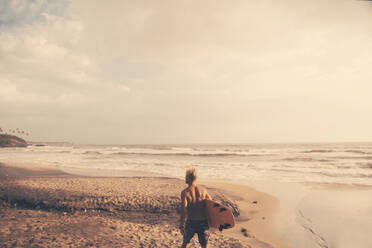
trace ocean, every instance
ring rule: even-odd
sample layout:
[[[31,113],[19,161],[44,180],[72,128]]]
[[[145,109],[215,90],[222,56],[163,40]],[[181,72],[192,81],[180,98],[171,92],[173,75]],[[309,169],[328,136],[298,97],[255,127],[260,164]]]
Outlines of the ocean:
[[[196,167],[202,180],[247,181],[267,181],[313,183],[332,183],[352,185],[372,185],[372,143],[339,143],[307,144],[235,144],[213,145],[79,145],[61,144],[38,146],[33,145],[26,148],[10,148],[0,149],[0,161],[14,163],[56,166],[63,170],[79,169],[88,170],[92,169],[99,170],[115,170],[120,175],[127,170],[148,172],[165,176],[180,178],[184,178],[185,168]]]

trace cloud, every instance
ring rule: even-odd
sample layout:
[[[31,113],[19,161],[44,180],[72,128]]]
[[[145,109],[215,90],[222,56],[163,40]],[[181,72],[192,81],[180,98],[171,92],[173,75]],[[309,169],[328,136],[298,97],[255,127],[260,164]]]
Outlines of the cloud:
[[[53,135],[48,136],[44,131],[48,130],[63,140],[97,143],[104,137],[106,143],[198,142],[271,141],[346,138],[363,136],[363,127],[350,131],[348,126],[360,127],[357,118],[371,109],[367,95],[370,91],[372,40],[369,30],[370,9],[358,1],[294,1],[290,0],[266,1],[164,1],[160,2],[138,1],[80,1],[66,1],[1,2],[7,11],[1,12],[0,55],[0,115],[5,116],[3,121],[11,123],[17,120],[31,126],[36,137],[53,139]],[[314,119],[323,121],[314,132],[320,135],[307,135]],[[337,132],[327,136],[327,129],[337,122],[340,126]],[[369,118],[363,122],[372,124]]]
[[[41,97],[36,95],[30,94],[25,93],[18,90],[15,84],[12,84],[10,81],[2,79],[4,80],[0,80],[0,84],[1,88],[0,95],[1,101],[3,104],[10,103],[25,104],[37,102],[40,103],[46,103],[47,101],[45,97]]]
[[[15,27],[7,32],[0,33],[0,52],[2,55],[0,59],[0,74],[8,83],[13,85],[19,90],[42,96],[56,97],[67,92],[77,90],[79,85],[88,84],[97,79],[94,78],[97,69],[94,63],[89,56],[75,49],[74,44],[79,37],[82,27],[78,22],[61,17],[45,14],[47,22],[36,22],[27,26]]]
[[[12,0],[0,0],[0,28],[11,28],[15,26],[25,25],[29,25],[31,23],[45,20],[43,14],[47,13],[55,15],[63,15],[68,5],[68,1],[62,0],[36,0],[32,1]]]

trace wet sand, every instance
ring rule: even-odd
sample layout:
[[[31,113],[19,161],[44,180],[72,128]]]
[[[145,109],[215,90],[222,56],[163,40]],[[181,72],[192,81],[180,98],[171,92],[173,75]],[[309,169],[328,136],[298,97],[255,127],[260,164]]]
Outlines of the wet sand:
[[[186,186],[182,180],[163,177],[135,177],[131,171],[129,177],[104,177],[73,175],[60,171],[55,168],[41,168],[0,164],[0,247],[160,247],[179,247],[182,241],[182,237],[178,229],[180,194],[181,190]],[[208,189],[213,199],[233,206],[238,214],[236,227],[222,232],[212,230],[209,242],[210,247],[223,247],[282,248],[291,247],[277,234],[273,223],[279,200],[271,196],[246,186],[224,184],[215,182],[200,182]],[[199,247],[196,236],[189,247]]]

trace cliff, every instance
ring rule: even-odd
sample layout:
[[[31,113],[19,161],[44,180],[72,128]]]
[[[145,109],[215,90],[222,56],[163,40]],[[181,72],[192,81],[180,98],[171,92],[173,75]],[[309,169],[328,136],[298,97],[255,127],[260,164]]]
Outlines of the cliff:
[[[27,143],[25,140],[16,136],[7,134],[0,134],[0,147],[27,147],[28,144]]]

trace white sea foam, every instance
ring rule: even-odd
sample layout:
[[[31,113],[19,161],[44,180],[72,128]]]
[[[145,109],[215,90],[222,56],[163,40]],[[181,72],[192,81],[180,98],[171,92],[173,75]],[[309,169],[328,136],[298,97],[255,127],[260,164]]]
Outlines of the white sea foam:
[[[372,185],[372,143],[339,143],[337,144],[259,144],[205,145],[125,145],[121,146],[97,145],[76,145],[68,144],[60,145],[30,146],[26,148],[8,148],[0,150],[0,161],[14,163],[22,163],[42,165],[57,164],[63,167],[86,169],[95,168],[121,170],[140,170],[150,172],[156,172],[179,178],[183,177],[185,169],[192,166],[197,167],[202,178],[211,180],[218,179],[234,180],[238,178],[243,179],[266,180],[288,182],[296,182],[307,183],[311,182]]]

